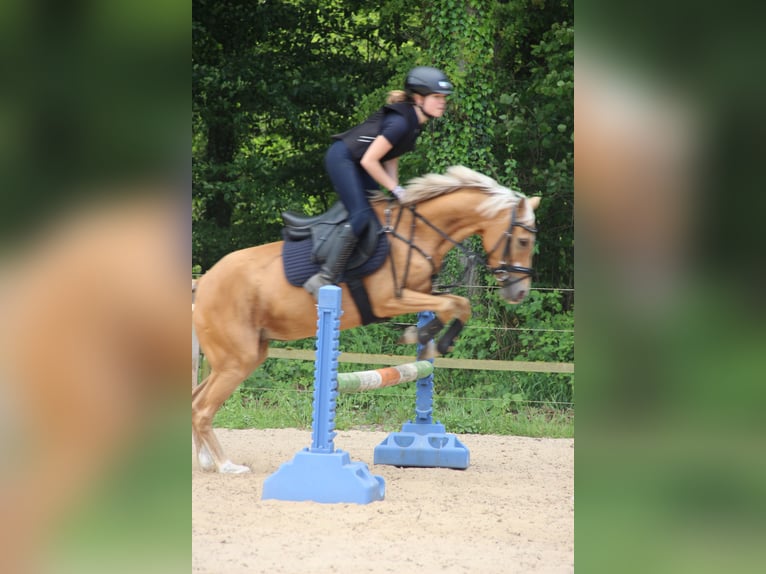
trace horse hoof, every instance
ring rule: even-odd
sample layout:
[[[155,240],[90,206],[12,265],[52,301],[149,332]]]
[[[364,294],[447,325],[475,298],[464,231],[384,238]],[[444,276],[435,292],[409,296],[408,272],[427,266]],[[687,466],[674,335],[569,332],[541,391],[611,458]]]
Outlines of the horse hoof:
[[[418,334],[416,326],[408,326],[402,334],[397,342],[400,344],[414,344],[418,343]]]
[[[203,471],[211,472],[217,470],[215,462],[209,451],[205,445],[199,451],[197,456],[199,465]]]
[[[252,470],[248,467],[243,465],[238,465],[228,460],[220,466],[219,472],[223,474],[237,474],[248,473]]]
[[[208,455],[204,455],[200,453],[198,460],[200,467],[203,471],[211,472],[216,470],[216,466],[212,458]]]

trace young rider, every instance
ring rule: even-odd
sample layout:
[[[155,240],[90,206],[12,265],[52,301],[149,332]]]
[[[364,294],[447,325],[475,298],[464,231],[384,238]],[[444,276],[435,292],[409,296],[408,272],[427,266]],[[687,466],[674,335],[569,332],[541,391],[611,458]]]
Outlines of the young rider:
[[[404,190],[398,182],[398,158],[405,153],[413,150],[422,126],[428,119],[441,117],[445,110],[447,96],[453,92],[453,86],[442,71],[431,67],[417,67],[408,72],[403,90],[390,91],[386,104],[362,123],[345,132],[333,136],[334,142],[326,153],[325,165],[336,192],[349,213],[349,222],[341,232],[342,239],[339,248],[332,252],[320,270],[303,285],[316,299],[320,287],[336,283],[361,235],[374,215],[366,190],[375,190],[380,186],[388,190],[399,200],[403,200]]]

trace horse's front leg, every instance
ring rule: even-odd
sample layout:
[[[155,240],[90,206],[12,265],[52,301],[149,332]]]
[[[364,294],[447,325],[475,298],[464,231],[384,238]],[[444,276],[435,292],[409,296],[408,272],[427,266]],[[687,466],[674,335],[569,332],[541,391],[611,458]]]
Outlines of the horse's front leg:
[[[418,342],[424,345],[428,344],[434,336],[440,332],[446,323],[452,322],[446,333],[439,340],[437,348],[440,354],[445,354],[452,346],[455,339],[471,315],[470,302],[463,297],[449,294],[432,295],[404,289],[400,298],[390,299],[374,305],[374,312],[380,316],[394,316],[409,313],[424,311],[431,311],[435,313],[434,319],[416,331],[412,330],[408,331],[403,338],[403,342],[410,343]]]
[[[465,323],[455,317],[447,330],[438,341],[437,345],[437,349],[440,354],[445,354],[453,348],[455,340],[464,327]]]
[[[439,297],[452,298],[455,306],[460,312],[455,313],[447,330],[439,339],[437,345],[437,349],[440,354],[445,354],[453,348],[455,340],[460,333],[467,322],[471,315],[471,311],[470,302],[463,297],[449,294],[444,294]]]

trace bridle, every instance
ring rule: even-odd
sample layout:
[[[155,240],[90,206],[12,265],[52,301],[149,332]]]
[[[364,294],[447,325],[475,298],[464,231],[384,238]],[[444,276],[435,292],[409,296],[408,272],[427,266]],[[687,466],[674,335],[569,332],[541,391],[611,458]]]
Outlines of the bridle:
[[[534,275],[534,268],[517,265],[508,262],[511,258],[511,254],[513,234],[513,228],[518,227],[536,235],[538,228],[516,221],[516,211],[515,206],[511,211],[510,222],[508,228],[498,239],[494,246],[487,253],[488,260],[505,239],[505,243],[500,261],[497,266],[493,267],[487,266],[494,275],[497,282],[503,287],[507,287]],[[519,274],[522,276],[511,279],[511,274]]]
[[[511,259],[512,249],[513,228],[519,227],[536,235],[538,229],[516,220],[516,205],[511,210],[509,226],[498,239],[494,246],[486,252],[487,260],[480,254],[471,250],[462,243],[455,240],[415,210],[415,205],[399,208],[395,224],[391,222],[392,208],[390,204],[385,210],[385,223],[381,232],[389,234],[406,243],[409,247],[405,270],[400,287],[396,281],[396,270],[391,258],[391,267],[394,280],[396,297],[400,297],[402,289],[406,283],[410,265],[412,250],[416,251],[420,254],[431,264],[433,278],[440,272],[436,267],[431,256],[413,242],[416,220],[420,220],[432,229],[444,239],[462,251],[470,261],[483,261],[486,267],[490,270],[501,287],[507,287],[534,275],[534,268],[515,265],[506,261]],[[397,230],[405,209],[409,209],[413,216],[411,224],[409,238],[402,236]],[[491,267],[488,262],[493,253],[501,246],[505,238],[502,256],[497,266]],[[519,274],[522,276],[511,279],[511,274]]]

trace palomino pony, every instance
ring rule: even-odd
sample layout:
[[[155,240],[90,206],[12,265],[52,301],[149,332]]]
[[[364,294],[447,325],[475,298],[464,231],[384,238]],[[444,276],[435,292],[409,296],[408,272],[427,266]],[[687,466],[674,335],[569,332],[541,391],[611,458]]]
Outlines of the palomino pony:
[[[380,319],[427,310],[433,311],[437,318],[418,333],[421,343],[430,340],[449,322],[454,321],[439,342],[439,352],[445,352],[471,314],[469,300],[450,294],[431,295],[432,281],[448,251],[470,236],[477,234],[481,237],[489,268],[494,272],[502,297],[510,303],[520,303],[529,292],[532,272],[531,265],[536,232],[534,211],[539,205],[540,197],[529,198],[499,185],[493,179],[461,166],[448,169],[445,175],[431,174],[410,181],[403,205],[383,200],[372,202],[375,212],[389,238],[390,250],[386,261],[378,270],[363,279],[373,313]],[[210,375],[192,390],[192,429],[199,462],[203,469],[229,473],[247,472],[249,468],[229,461],[211,428],[216,412],[242,381],[266,359],[270,340],[296,340],[314,335],[316,331],[315,300],[305,289],[293,286],[286,280],[282,256],[282,241],[235,251],[222,258],[197,282],[193,321],[200,346],[210,365]],[[362,317],[350,295],[347,285],[343,284],[343,311],[340,328],[347,329],[362,325]]]

